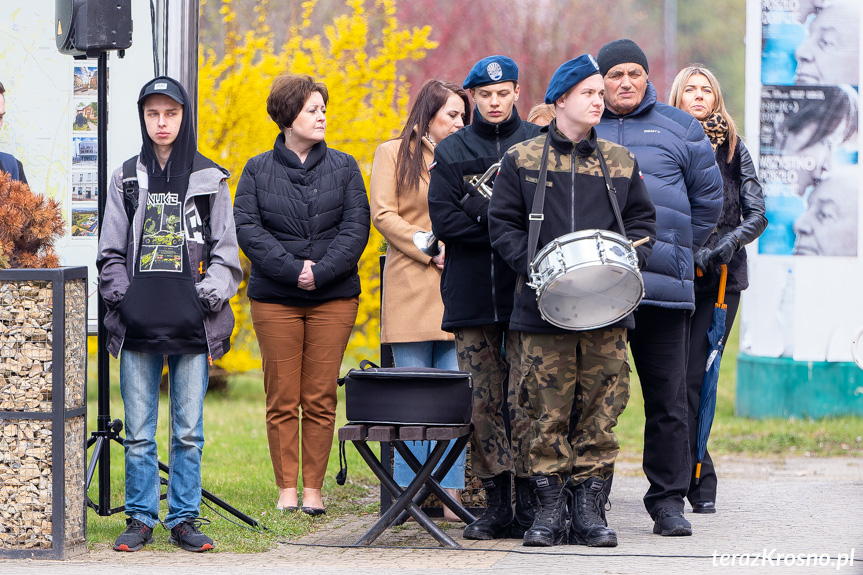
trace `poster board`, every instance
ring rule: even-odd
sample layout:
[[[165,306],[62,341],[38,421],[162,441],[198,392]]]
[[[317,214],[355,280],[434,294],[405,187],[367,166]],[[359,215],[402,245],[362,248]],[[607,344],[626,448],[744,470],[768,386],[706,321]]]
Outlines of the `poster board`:
[[[851,362],[851,340],[863,324],[863,302],[859,288],[863,283],[863,236],[860,232],[863,208],[859,199],[863,174],[859,161],[860,137],[860,29],[863,18],[863,2],[856,0],[748,0],[747,5],[746,104],[746,139],[765,192],[768,226],[759,240],[749,246],[750,288],[744,292],[741,319],[741,352],[754,356],[791,358],[797,361]]]
[[[97,141],[96,60],[76,60],[57,51],[55,40],[55,0],[3,0],[0,4],[0,61],[5,63],[0,78],[6,89],[6,120],[0,134],[0,151],[11,153],[22,163],[32,190],[60,200],[67,233],[55,244],[62,266],[89,266],[89,332],[95,333],[97,273],[95,267],[97,251],[97,188],[96,145]],[[154,75],[151,19],[148,2],[132,2],[133,42],[121,60],[116,52],[108,52],[108,177],[126,159],[140,151],[141,133],[136,102],[141,86]]]

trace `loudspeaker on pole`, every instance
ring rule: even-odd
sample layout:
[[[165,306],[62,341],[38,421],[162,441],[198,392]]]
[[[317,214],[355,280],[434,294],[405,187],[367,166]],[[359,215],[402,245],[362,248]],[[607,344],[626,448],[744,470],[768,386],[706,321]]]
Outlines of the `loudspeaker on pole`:
[[[57,48],[61,53],[80,58],[94,58],[104,51],[118,50],[122,58],[123,51],[132,45],[132,36],[131,0],[55,0],[55,16],[56,23],[55,36]]]

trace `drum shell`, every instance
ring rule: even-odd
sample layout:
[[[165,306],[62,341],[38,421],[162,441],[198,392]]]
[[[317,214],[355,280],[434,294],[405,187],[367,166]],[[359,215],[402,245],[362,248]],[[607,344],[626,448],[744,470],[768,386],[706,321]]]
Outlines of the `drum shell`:
[[[591,229],[574,232],[561,236],[550,242],[539,251],[530,266],[531,274],[531,285],[536,291],[537,306],[543,319],[554,326],[570,330],[585,330],[599,328],[614,324],[624,318],[636,308],[644,294],[644,285],[637,263],[637,256],[630,242],[619,234],[606,230]],[[562,279],[569,283],[562,291],[574,290],[582,293],[569,296],[552,293]]]

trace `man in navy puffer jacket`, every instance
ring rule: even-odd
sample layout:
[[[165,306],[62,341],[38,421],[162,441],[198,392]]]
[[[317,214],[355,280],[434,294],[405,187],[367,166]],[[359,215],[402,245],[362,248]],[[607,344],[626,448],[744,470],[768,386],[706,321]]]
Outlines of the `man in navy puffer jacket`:
[[[648,79],[648,63],[644,52],[631,40],[623,39],[608,43],[599,50],[597,60],[605,82],[606,109],[597,130],[598,137],[626,146],[636,157],[656,210],[657,240],[642,272],[645,284],[645,296],[635,314],[635,329],[630,331],[631,349],[644,394],[646,420],[643,467],[651,486],[644,498],[646,508],[655,522],[653,533],[669,536],[691,535],[691,526],[683,516],[684,502],[690,479],[685,375],[687,358],[689,317],[694,308],[694,253],[707,239],[717,223],[722,207],[722,180],[711,146],[698,121],[681,110],[657,101],[657,92]]]

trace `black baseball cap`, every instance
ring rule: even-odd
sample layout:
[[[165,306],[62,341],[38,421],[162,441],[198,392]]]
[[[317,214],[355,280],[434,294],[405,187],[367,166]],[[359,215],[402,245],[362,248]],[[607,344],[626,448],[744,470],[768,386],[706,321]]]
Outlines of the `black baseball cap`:
[[[183,90],[177,81],[167,76],[160,76],[146,83],[139,94],[138,103],[140,105],[150,96],[156,94],[162,94],[171,98],[181,105],[185,105],[185,99]]]

